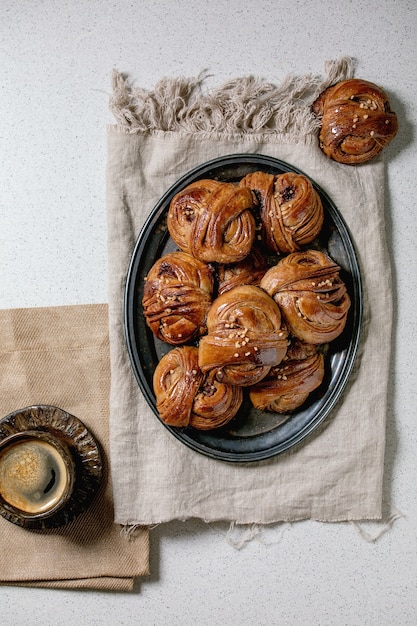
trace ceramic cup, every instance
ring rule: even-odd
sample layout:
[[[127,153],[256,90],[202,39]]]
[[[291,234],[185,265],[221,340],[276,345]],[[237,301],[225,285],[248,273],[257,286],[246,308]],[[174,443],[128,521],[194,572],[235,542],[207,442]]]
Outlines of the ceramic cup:
[[[65,442],[48,432],[34,430],[16,433],[7,437],[0,441],[0,505],[22,522],[26,520],[39,520],[52,516],[67,504],[73,490],[75,475],[75,468],[73,459],[69,449]]]

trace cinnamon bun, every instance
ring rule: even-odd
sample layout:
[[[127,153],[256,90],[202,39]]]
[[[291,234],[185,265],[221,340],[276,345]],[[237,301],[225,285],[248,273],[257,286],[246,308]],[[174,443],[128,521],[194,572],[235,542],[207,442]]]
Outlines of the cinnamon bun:
[[[198,366],[198,349],[192,346],[183,346],[174,348],[164,355],[156,366],[153,377],[153,385],[156,401],[156,407],[162,421],[169,425],[177,427],[185,427],[189,425],[194,398],[203,380],[203,374]]]
[[[271,367],[280,363],[286,354],[288,343],[288,333],[282,321],[280,309],[271,297],[259,287],[251,285],[243,285],[226,291],[215,300],[209,310],[207,318],[207,334],[199,340],[199,365],[203,372],[215,369],[217,379],[237,386],[248,386],[254,384],[266,376]]]
[[[242,388],[217,379],[213,370],[206,373],[206,374],[194,398],[193,406],[190,421],[190,426],[199,430],[210,430],[215,428],[219,428],[229,423],[236,415],[243,401],[243,392]]]
[[[240,187],[235,184],[208,179],[204,179],[192,183],[175,195],[170,204],[167,220],[167,226],[172,239],[180,249],[205,262],[233,263],[244,259],[250,252],[255,235],[255,222],[252,210],[255,203],[255,198],[249,188]]]
[[[144,316],[148,325],[156,337],[172,345],[184,344],[198,337],[206,331],[205,321],[208,310],[212,302],[214,279],[211,267],[188,254],[183,252],[173,252],[165,255],[156,261],[148,273],[144,288],[142,303]]]
[[[396,114],[392,111],[386,93],[379,87],[371,82],[359,79],[348,79],[326,89],[313,104],[313,111],[321,120],[319,135],[320,146],[326,156],[338,162],[346,164],[358,164],[366,162],[372,159],[386,147],[396,135],[398,130],[398,122]]]
[[[254,246],[248,256],[243,260],[237,263],[231,264],[221,264],[217,267],[218,289],[218,295],[219,295],[237,286],[246,284],[259,285],[261,279],[269,267],[265,257],[259,249]]]
[[[323,226],[324,214],[321,198],[311,182],[306,176],[292,172],[288,172],[276,175],[258,171],[247,175],[239,182],[243,186],[247,186],[255,192],[260,204],[260,217],[263,229],[263,238],[266,245],[270,250],[282,254],[297,251],[314,240],[320,232]]]
[[[255,408],[265,411],[271,411],[279,413],[285,413],[294,411],[305,403],[312,391],[318,388],[323,382],[325,370],[324,365],[324,354],[318,351],[317,346],[297,341],[289,348],[286,357],[278,366],[271,368],[270,372],[262,381],[250,388],[249,393],[250,399]]]
[[[346,286],[339,274],[341,268],[326,254],[317,250],[293,253],[282,259],[264,275],[260,285],[275,301],[279,306],[290,333],[294,336],[308,343],[315,344],[327,343],[338,337],[344,329],[351,302]]]
[[[233,386],[215,379],[213,371],[204,376],[198,365],[198,348],[191,346],[181,346],[173,349],[162,357],[155,370],[153,378],[153,384],[156,400],[156,407],[162,421],[168,425],[176,427],[191,427],[201,430],[209,430],[223,426],[229,422],[237,413],[241,405],[243,397],[242,389]]]

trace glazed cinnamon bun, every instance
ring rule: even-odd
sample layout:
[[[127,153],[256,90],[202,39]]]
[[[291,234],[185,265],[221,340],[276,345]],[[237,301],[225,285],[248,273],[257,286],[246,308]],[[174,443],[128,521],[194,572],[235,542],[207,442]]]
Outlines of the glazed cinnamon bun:
[[[156,407],[162,421],[170,426],[185,427],[189,425],[194,398],[203,380],[203,374],[198,366],[198,349],[192,346],[181,346],[173,349],[164,355],[156,366],[153,377],[153,385],[156,401]]]
[[[290,333],[306,343],[319,344],[330,342],[341,334],[345,326],[351,301],[345,284],[339,275],[340,267],[326,254],[317,250],[293,253],[282,259],[264,275],[260,285],[275,301],[279,306]]]
[[[351,79],[340,82],[325,90],[313,104],[313,112],[322,119],[319,134],[320,146],[326,156],[338,162],[346,164],[357,164],[369,161],[382,151],[396,135],[398,130],[398,122],[396,114],[391,110],[387,95],[381,88],[371,82],[359,79]]]
[[[243,394],[241,389],[215,379],[213,372],[204,375],[198,365],[198,348],[191,346],[181,346],[173,349],[162,357],[154,371],[153,382],[157,410],[162,421],[168,425],[176,427],[191,427],[201,430],[209,430],[223,426],[235,416],[241,406]]]
[[[144,316],[148,325],[156,337],[172,345],[184,344],[198,337],[206,331],[205,321],[208,310],[212,302],[214,279],[211,267],[188,254],[183,252],[173,252],[165,255],[156,261],[148,273],[145,284],[142,302]]]
[[[320,232],[323,226],[324,212],[321,199],[311,182],[306,176],[292,172],[288,172],[276,175],[258,171],[247,175],[239,183],[243,186],[247,186],[255,192],[260,204],[260,217],[263,229],[263,238],[266,245],[269,249],[277,253],[289,253],[300,250],[304,246],[312,242]]]
[[[190,426],[199,430],[209,430],[221,427],[229,423],[236,415],[243,401],[243,392],[242,388],[217,379],[214,371],[208,371],[205,376],[195,396],[190,421]]]
[[[219,295],[237,286],[246,284],[259,285],[261,279],[269,267],[265,257],[262,253],[259,248],[254,246],[248,256],[243,260],[237,263],[231,264],[221,264],[217,267],[218,289],[218,295]]]
[[[271,368],[270,372],[262,381],[250,388],[249,393],[251,402],[257,409],[282,413],[292,412],[305,403],[310,394],[322,384],[325,372],[324,363],[324,354],[318,351],[317,346],[301,342],[297,340],[289,347],[286,357],[278,366]]]
[[[244,259],[250,252],[255,235],[255,222],[252,210],[255,203],[255,198],[249,188],[240,187],[231,183],[221,182],[209,179],[204,179],[192,183],[175,195],[170,204],[167,220],[167,226],[172,239],[180,249],[205,262],[233,263]]]
[[[243,285],[226,291],[215,300],[209,310],[207,318],[207,334],[200,339],[199,348],[199,365],[203,372],[215,370],[217,379],[237,386],[248,386],[254,384],[266,376],[271,367],[280,363],[286,354],[288,343],[288,333],[282,321],[280,309],[271,297],[259,287],[251,285]]]

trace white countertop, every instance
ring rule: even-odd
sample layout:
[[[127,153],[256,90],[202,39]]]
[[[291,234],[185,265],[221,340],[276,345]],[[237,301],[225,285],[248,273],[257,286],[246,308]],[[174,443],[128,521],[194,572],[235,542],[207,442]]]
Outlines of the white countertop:
[[[0,89],[0,308],[107,302],[107,281],[105,196],[106,125],[114,122],[107,108],[112,67],[129,73],[136,82],[149,89],[161,76],[194,76],[206,68],[211,75],[207,84],[219,84],[232,77],[249,74],[277,83],[289,72],[323,74],[324,61],[352,55],[357,61],[356,75],[384,86],[399,120],[400,132],[386,151],[386,198],[387,232],[394,272],[396,323],[387,432],[385,491],[388,506],[405,514],[376,542],[366,542],[353,525],[306,522],[274,526],[239,551],[226,541],[227,524],[207,525],[199,521],[170,523],[151,530],[151,576],[140,581],[135,594],[117,594],[0,587],[1,623],[20,625],[108,624],[265,626],[270,625],[415,625],[417,617],[417,508],[416,504],[417,414],[417,371],[414,350],[416,329],[417,200],[416,143],[417,64],[416,60],[417,6],[413,0],[374,0],[337,3],[327,0],[227,0],[143,0],[139,2],[124,0],[1,0],[0,11],[1,84]],[[379,531],[379,524],[362,524],[371,533]]]

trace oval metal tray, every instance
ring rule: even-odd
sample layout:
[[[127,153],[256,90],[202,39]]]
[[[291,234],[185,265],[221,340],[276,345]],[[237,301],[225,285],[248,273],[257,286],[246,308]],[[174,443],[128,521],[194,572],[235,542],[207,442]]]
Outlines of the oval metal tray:
[[[359,343],[362,318],[362,285],[359,266],[353,242],[345,222],[333,202],[315,182],[311,181],[321,197],[325,213],[324,226],[318,239],[309,246],[326,251],[341,267],[341,276],[345,282],[352,302],[344,332],[340,337],[328,345],[325,380],[319,389],[311,394],[306,404],[290,415],[282,416],[275,413],[256,410],[246,399],[236,417],[223,428],[210,431],[200,431],[190,428],[180,429],[163,424],[174,436],[191,449],[213,458],[231,462],[247,462],[263,460],[284,452],[305,439],[324,421],[340,398],[351,372]],[[124,306],[126,343],[132,366],[137,382],[149,405],[159,420],[152,384],[153,372],[160,358],[173,347],[156,339],[145,322],[142,307],[143,289],[146,275],[158,258],[177,249],[169,235],[166,224],[166,217],[170,202],[174,195],[190,183],[205,178],[236,182],[250,172],[263,171],[277,175],[289,171],[306,175],[296,167],[271,157],[254,154],[242,154],[222,157],[200,165],[181,178],[166,192],[153,209],[140,233],[133,251],[127,277]]]

